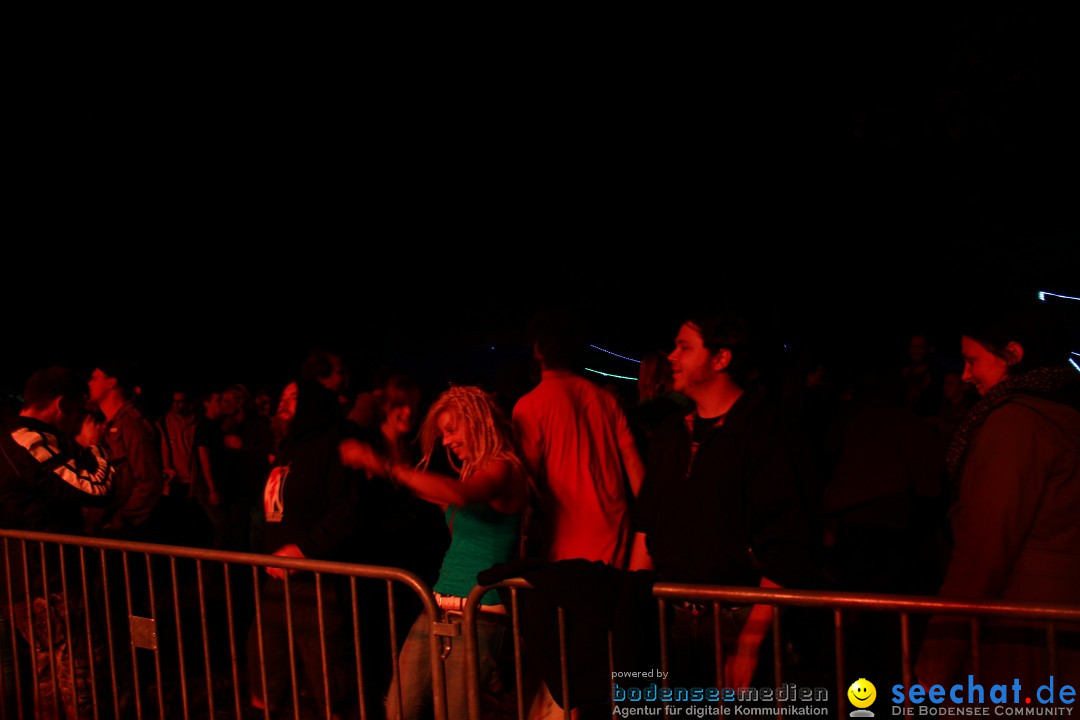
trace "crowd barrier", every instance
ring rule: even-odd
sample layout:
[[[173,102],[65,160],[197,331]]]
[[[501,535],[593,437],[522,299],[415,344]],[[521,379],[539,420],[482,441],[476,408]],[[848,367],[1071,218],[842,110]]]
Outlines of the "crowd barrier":
[[[484,719],[477,638],[478,599],[491,588],[508,587],[517,717],[525,719],[526,707],[520,594],[534,590],[521,578],[472,589],[459,623],[443,621],[433,592],[415,575],[399,569],[264,555],[7,530],[0,530],[4,564],[0,597],[0,718],[64,717],[67,702],[79,718],[184,718],[245,717],[252,690],[245,675],[258,674],[255,684],[267,688],[266,640],[271,613],[281,610],[288,651],[289,696],[293,717],[333,717],[329,676],[343,666],[328,654],[330,596],[335,593],[351,638],[348,671],[359,717],[367,719],[371,696],[403,692],[396,683],[384,688],[385,678],[367,677],[364,658],[371,643],[379,644],[394,670],[409,618],[401,608],[404,599],[429,618],[428,651],[433,688],[431,701],[435,720],[447,719],[446,680],[443,664],[447,644],[460,634],[467,663],[467,698],[471,720]],[[969,602],[926,597],[657,583],[651,587],[657,613],[663,688],[671,659],[667,632],[672,603],[693,603],[710,607],[714,615],[731,606],[771,605],[778,608],[815,608],[831,614],[837,716],[847,716],[846,621],[853,614],[889,614],[899,621],[899,675],[908,687],[912,682],[912,616],[957,615],[971,618],[971,657],[978,680],[980,623],[986,618],[1010,618],[1045,622],[1050,672],[1056,673],[1059,625],[1080,623],[1080,607],[991,601]],[[771,640],[774,678],[778,687],[786,681],[783,613],[773,613]],[[567,616],[561,607],[556,617],[564,709],[569,703]],[[267,566],[294,571],[282,581],[282,608],[268,609],[263,593]],[[296,634],[305,623],[317,635],[318,658],[298,657]],[[717,624],[714,645],[717,687],[723,687],[724,648]],[[321,679],[321,689],[301,681],[301,667],[306,665],[305,677]],[[255,640],[246,654],[241,645],[253,626]],[[373,628],[384,631],[365,640],[364,632]],[[608,668],[614,668],[609,634]]]
[[[308,677],[321,677],[323,688],[305,688],[324,703],[314,709],[318,717],[331,717],[329,677],[343,668],[327,654],[328,641],[327,626],[331,593],[337,593],[339,610],[344,610],[344,628],[351,632],[350,683],[361,719],[368,715],[364,699],[380,679],[365,677],[365,664],[354,660],[371,654],[362,637],[363,629],[384,627],[387,631],[385,651],[395,669],[398,663],[399,630],[409,627],[397,618],[403,598],[414,597],[413,606],[433,619],[429,641],[434,718],[446,720],[442,636],[460,631],[440,622],[432,591],[412,573],[392,568],[0,529],[4,564],[0,602],[4,638],[0,638],[0,717],[7,720],[35,717],[66,717],[62,705],[69,701],[79,718],[161,718],[244,717],[251,692],[243,671],[249,661],[241,646],[253,625],[262,687],[268,686],[264,654],[270,617],[262,591],[267,580],[261,569],[273,566],[292,571],[282,582],[283,618],[288,644],[288,671],[293,717],[310,716],[313,704],[304,698],[300,663],[317,664],[319,669],[306,668]],[[311,629],[317,629],[318,660],[297,658],[293,624],[307,611]],[[377,611],[386,613],[381,623],[364,616]],[[371,583],[385,583],[385,594],[372,589]]]
[[[816,608],[832,612],[835,664],[835,717],[848,716],[847,691],[850,682],[845,662],[845,612],[894,613],[899,618],[900,674],[906,687],[910,687],[913,680],[911,615],[954,615],[970,617],[973,676],[979,681],[980,621],[985,618],[1005,618],[1046,622],[1050,675],[1057,673],[1057,645],[1058,623],[1080,623],[1080,607],[1022,602],[948,600],[943,598],[858,593],[657,583],[651,589],[656,600],[660,635],[661,670],[667,674],[670,665],[668,634],[669,604],[678,601],[710,604],[714,615],[719,615],[722,608],[765,604],[780,608]],[[481,720],[481,680],[476,648],[477,601],[489,590],[500,587],[509,588],[509,609],[512,634],[518,719],[524,720],[528,701],[523,692],[521,609],[519,595],[534,589],[526,580],[514,578],[489,586],[477,586],[472,590],[463,616],[466,647],[469,657],[468,695],[471,720]],[[567,627],[567,613],[560,607],[557,614],[563,717],[570,720]],[[778,688],[785,683],[784,636],[780,612],[773,612],[771,635],[774,679]],[[720,636],[720,625],[716,623],[713,643],[716,672],[716,688],[723,688],[724,649]],[[609,671],[614,671],[609,631],[608,644]],[[777,711],[782,718],[783,701],[777,699]],[[669,687],[666,675],[661,680],[661,687]],[[911,708],[909,695],[905,700],[905,707]]]

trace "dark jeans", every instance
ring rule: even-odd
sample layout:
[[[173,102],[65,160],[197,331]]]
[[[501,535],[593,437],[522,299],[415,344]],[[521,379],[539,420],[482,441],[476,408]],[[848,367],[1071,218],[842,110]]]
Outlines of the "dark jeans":
[[[36,673],[35,682],[34,716],[41,719],[91,717],[93,713],[90,674],[91,658],[86,646],[85,621],[82,612],[82,603],[73,597],[66,603],[63,593],[52,593],[47,597],[36,597],[32,599],[33,616],[32,625],[26,602],[16,603],[13,608],[14,622],[20,634],[31,646]],[[95,648],[93,661],[100,664],[101,652]],[[66,636],[69,614],[73,637]],[[54,683],[59,692],[59,698],[53,693]]]
[[[317,713],[325,713],[326,691],[328,687],[332,710],[340,711],[347,697],[349,677],[356,677],[350,650],[351,632],[339,598],[338,586],[334,578],[324,577],[322,581],[324,635],[320,637],[318,604],[314,579],[302,576],[290,579],[290,594],[293,637],[293,654],[297,667],[298,689],[305,680],[317,703]],[[262,623],[262,653],[260,657],[258,625],[252,624],[247,643],[247,666],[251,692],[271,708],[279,708],[292,687],[284,582],[270,577],[260,595]],[[261,667],[265,667],[267,688],[263,688]],[[323,637],[325,641],[325,657],[323,653]]]

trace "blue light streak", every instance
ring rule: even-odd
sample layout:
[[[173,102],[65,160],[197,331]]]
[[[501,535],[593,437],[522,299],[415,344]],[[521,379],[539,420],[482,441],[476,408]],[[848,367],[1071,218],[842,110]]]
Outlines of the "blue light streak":
[[[1057,294],[1044,291],[1040,291],[1038,294],[1038,300],[1045,302],[1047,296],[1060,298],[1067,300],[1080,301],[1080,297],[1076,297]]]
[[[618,354],[595,345],[590,344],[589,347],[614,356],[632,362],[639,364],[641,363],[641,361],[629,357],[623,356]]]
[[[584,368],[585,370],[602,376],[615,378],[627,380],[636,382],[638,378],[632,377],[619,375],[607,373],[589,368]]]

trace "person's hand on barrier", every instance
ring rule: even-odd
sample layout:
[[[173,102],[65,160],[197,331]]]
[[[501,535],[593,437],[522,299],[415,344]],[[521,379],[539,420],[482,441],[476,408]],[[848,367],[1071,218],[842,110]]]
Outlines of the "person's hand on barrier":
[[[273,553],[274,556],[290,558],[299,558],[301,559],[305,557],[301,550],[294,544],[288,544],[281,547]],[[287,574],[292,574],[295,570],[287,570],[283,568],[270,566],[266,568],[267,574],[275,579],[284,580]]]
[[[370,445],[354,439],[346,439],[341,442],[339,448],[342,462],[346,467],[365,470],[372,474],[381,474],[387,462],[377,454]]]

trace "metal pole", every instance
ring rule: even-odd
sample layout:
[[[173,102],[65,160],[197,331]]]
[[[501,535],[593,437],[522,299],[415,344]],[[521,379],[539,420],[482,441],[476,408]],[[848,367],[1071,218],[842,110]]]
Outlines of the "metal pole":
[[[315,573],[316,605],[320,646],[320,652],[325,706],[326,720],[333,720],[332,715],[329,675],[326,648],[325,626],[321,574]]]
[[[15,604],[13,598],[11,563],[11,556],[8,537],[3,537],[5,564],[4,562],[7,596],[7,605],[9,613],[10,625],[12,661],[14,668],[14,681],[18,715],[21,718],[26,716],[23,705],[22,685],[20,673],[20,665],[18,661],[18,647],[17,640],[18,630],[15,618]],[[6,706],[4,710],[6,719]]]
[[[160,647],[154,647],[154,656],[155,676],[157,684],[157,689],[160,717],[164,719],[166,717],[160,655]],[[156,627],[157,622],[155,592],[153,578],[153,570],[151,564],[151,558],[149,553],[144,553],[148,582],[149,603],[151,619]]]
[[[358,703],[360,715],[360,720],[367,720],[367,711],[365,699],[362,655],[361,650],[361,641],[360,620],[357,587],[357,581],[356,577],[349,577],[354,641],[354,647],[357,675]]]
[[[128,622],[127,626],[131,657],[133,677],[133,692],[136,705],[136,714],[138,718],[142,718],[141,697],[141,688],[139,680],[138,661],[136,647],[131,636],[131,619],[133,612],[129,562],[127,552],[122,550],[121,554],[123,570]]]
[[[185,720],[189,719],[188,699],[182,629],[182,625],[177,573],[175,557],[169,557],[172,585],[175,621],[177,636],[177,646],[183,715]],[[161,691],[161,684],[159,680],[159,694]],[[147,557],[149,570],[149,555]]]
[[[517,701],[518,719],[525,720],[525,703],[523,673],[520,617],[518,592],[518,588],[511,588],[511,606],[515,664],[515,677]]]
[[[91,618],[87,569],[85,558],[85,548],[79,545],[79,560],[81,576],[81,582],[83,601],[83,613],[85,624],[87,645],[86,649],[89,668],[89,674],[94,720],[99,720],[98,698],[96,676],[96,664],[97,658],[95,657]]]
[[[836,665],[837,699],[838,717],[845,717],[845,706],[844,701],[846,680],[845,675],[845,644],[843,626],[843,617],[841,609],[837,608],[834,611],[834,636]]]
[[[202,641],[209,716],[211,718],[215,717],[212,666],[206,613],[205,592],[202,560],[195,560],[198,599],[200,614],[200,626]]]

